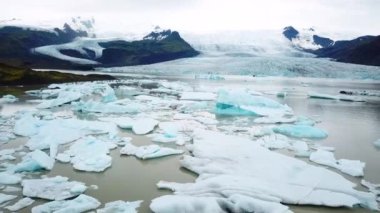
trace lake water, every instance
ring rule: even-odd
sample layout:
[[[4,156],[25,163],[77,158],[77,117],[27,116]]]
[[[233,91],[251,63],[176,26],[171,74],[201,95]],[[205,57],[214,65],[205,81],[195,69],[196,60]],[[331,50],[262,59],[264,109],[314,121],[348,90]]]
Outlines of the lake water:
[[[223,81],[214,81],[173,76],[169,80],[179,80],[187,82],[195,88],[211,91],[215,91],[220,88],[249,88],[266,94],[266,96],[289,105],[294,111],[296,115],[303,115],[322,121],[317,126],[329,132],[329,138],[315,143],[336,148],[335,155],[337,159],[342,158],[360,160],[366,163],[364,179],[376,183],[380,183],[380,150],[375,148],[372,143],[380,138],[380,97],[362,97],[368,98],[368,102],[347,102],[334,100],[312,99],[307,99],[307,92],[312,91],[336,95],[342,90],[367,91],[380,92],[380,83],[372,81],[357,81],[325,79],[291,78],[254,78],[250,76],[240,77],[231,77]],[[98,189],[87,189],[86,194],[97,198],[102,204],[116,200],[144,200],[138,212],[149,212],[149,204],[152,199],[172,192],[157,189],[156,185],[158,181],[162,180],[179,182],[183,183],[192,182],[196,179],[196,175],[180,167],[179,160],[182,156],[172,156],[149,160],[139,160],[134,157],[120,156],[119,149],[111,151],[112,161],[112,167],[101,173],[79,172],[74,170],[71,164],[56,163],[52,171],[42,173],[51,176],[59,175],[66,176],[73,180],[84,182],[88,185],[97,185]],[[361,208],[352,209],[291,206],[292,210],[296,212],[371,212]],[[0,109],[1,114],[10,114],[18,110],[34,108],[35,104],[25,102],[26,97],[19,102],[11,104],[4,104]],[[133,137],[133,143],[137,145],[144,145],[152,143],[149,138],[142,136],[136,136],[128,131],[120,130],[119,135]],[[2,146],[0,148],[16,147],[26,142],[25,138],[18,139]],[[235,122],[243,117],[229,118],[219,118],[222,123]],[[288,95],[284,98],[277,98],[274,91],[287,91]],[[358,184],[361,179],[343,175]],[[254,125],[249,118],[243,122],[247,125]],[[26,208],[20,212],[29,212],[31,208]],[[283,154],[292,155],[284,150]],[[33,205],[43,203],[39,201]]]

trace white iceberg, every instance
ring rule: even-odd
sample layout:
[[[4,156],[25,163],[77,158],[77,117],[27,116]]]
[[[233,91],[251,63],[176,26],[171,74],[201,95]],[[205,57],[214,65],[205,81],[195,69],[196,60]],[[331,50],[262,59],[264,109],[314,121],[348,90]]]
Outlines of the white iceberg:
[[[22,178],[19,175],[10,173],[8,172],[0,172],[0,184],[16,184],[20,182],[21,182]]]
[[[97,213],[137,213],[137,210],[135,209],[139,208],[142,201],[135,201],[131,202],[118,200],[119,201],[115,201],[107,203],[106,203],[104,208],[100,209],[97,210]]]
[[[85,102],[82,101],[78,102],[72,103],[74,110],[84,112],[105,113],[120,113],[118,114],[125,113],[137,113],[143,110],[145,106],[136,103],[132,103],[127,105],[120,105],[116,103],[110,102],[111,103],[106,103],[93,101],[89,101]]]
[[[12,103],[18,101],[18,98],[13,95],[7,94],[9,95],[4,95],[4,96],[0,98],[0,104],[7,103]]]
[[[7,206],[4,208],[10,211],[15,212],[28,206],[34,203],[34,200],[28,197],[24,197],[26,198],[23,198],[19,200],[15,203],[13,205]]]
[[[281,134],[291,137],[298,138],[319,139],[323,139],[327,137],[328,136],[327,132],[321,129],[307,125],[300,125],[282,124],[284,125],[280,125],[273,128],[273,132]]]
[[[40,109],[45,109],[50,108],[57,107],[67,103],[71,103],[71,102],[79,100],[82,96],[82,94],[75,91],[60,91],[57,98],[49,100],[45,100],[36,107]]]
[[[333,153],[325,150],[318,149],[316,152],[311,153],[310,157],[309,159],[314,162],[323,165],[329,166],[337,169],[344,173],[348,174],[352,176],[362,176],[364,175],[364,171],[365,163],[357,160],[350,160],[344,159],[336,160]]]
[[[30,179],[24,180],[20,183],[23,187],[23,195],[29,197],[36,197],[49,200],[64,200],[70,198],[75,197],[83,193],[87,188],[84,183],[79,182],[75,181],[68,181],[67,177],[57,176],[55,177],[39,179]]]
[[[64,213],[77,213],[89,211],[95,209],[101,205],[101,203],[96,199],[92,197],[82,194],[72,200],[56,201],[49,202],[38,206],[33,207],[31,212],[34,213],[51,213],[55,212]]]
[[[292,115],[292,111],[287,105],[283,105],[273,100],[260,96],[251,95],[251,94],[245,91],[233,90],[229,91],[225,90],[219,90],[218,94],[215,112],[216,114],[225,115],[242,115],[265,116],[277,116]]]
[[[12,167],[12,171],[17,172],[32,172],[44,169],[46,170],[50,170],[53,168],[55,161],[54,159],[49,157],[46,153],[40,150],[33,150],[35,151],[29,153],[25,156],[23,158],[21,162],[17,164],[13,169]]]
[[[134,155],[139,158],[142,159],[146,159],[157,158],[172,155],[182,154],[183,150],[172,149],[172,148],[161,147],[157,145],[139,146],[141,147],[134,146],[133,144],[129,143],[124,146],[120,151],[121,154],[130,155]]]
[[[32,113],[24,113],[21,118],[16,121],[14,126],[14,130],[13,130],[16,135],[25,136],[31,136],[37,134],[38,130],[38,128],[41,124],[41,121],[38,119],[34,117]]]
[[[340,175],[327,169],[310,165],[303,161],[268,150],[248,139],[240,137],[227,135],[215,132],[199,130],[195,132],[193,143],[189,150],[195,157],[185,156],[181,162],[182,166],[200,175],[194,183],[181,183],[159,182],[158,187],[175,191],[175,196],[187,196],[205,198],[219,198],[232,199],[236,195],[248,197],[246,205],[250,204],[254,206],[255,200],[302,205],[321,205],[334,207],[341,206],[353,207],[358,204],[364,207],[378,210],[376,198],[373,194],[354,190],[355,184],[347,180]],[[174,202],[166,204],[168,208],[175,208],[178,204]],[[222,210],[224,204],[218,204]],[[253,198],[250,202],[249,198]]]
[[[129,117],[102,117],[98,119],[101,121],[103,121],[115,123],[117,126],[123,129],[132,129],[133,123],[135,122],[134,119],[133,119]]]
[[[77,141],[69,147],[71,148],[64,153],[71,156],[71,162],[74,168],[78,170],[84,171],[95,172],[101,172],[111,166],[112,162],[112,158],[108,155],[110,150],[114,144],[110,144],[107,142],[97,139],[93,137],[87,137]]]
[[[18,196],[13,195],[9,195],[1,193],[0,194],[0,204],[4,203],[5,202],[9,201],[16,198]]]
[[[339,100],[339,96],[337,96],[326,94],[319,93],[315,92],[308,92],[308,96],[309,98],[324,99],[335,100]]]
[[[216,100],[216,95],[215,93],[205,92],[183,92],[181,95],[180,99],[182,100],[186,100],[203,101],[211,101]]]
[[[132,129],[135,134],[141,135],[146,134],[154,130],[155,126],[158,125],[159,122],[157,120],[150,118],[140,118],[135,121],[132,126]]]

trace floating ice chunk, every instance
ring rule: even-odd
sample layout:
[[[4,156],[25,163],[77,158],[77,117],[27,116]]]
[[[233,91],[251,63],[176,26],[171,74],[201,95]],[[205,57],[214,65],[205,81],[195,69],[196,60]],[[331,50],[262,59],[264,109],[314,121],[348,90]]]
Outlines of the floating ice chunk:
[[[202,198],[210,197],[229,198],[236,195],[240,195],[265,201],[302,205],[346,206],[351,207],[358,204],[371,209],[378,209],[376,199],[373,194],[354,190],[355,184],[347,180],[340,175],[324,168],[314,166],[297,159],[271,151],[248,139],[240,137],[227,135],[215,132],[198,130],[194,133],[193,144],[189,149],[194,157],[186,156],[180,161],[182,166],[200,175],[194,183],[187,183],[183,184],[177,183],[160,182],[157,187],[173,190],[176,195],[197,197]],[[167,205],[175,207],[176,203],[171,203]],[[221,208],[226,205],[218,204]]]
[[[4,150],[0,150],[0,160],[12,160],[16,159],[11,155],[15,153],[15,150],[13,149],[2,149]]]
[[[185,83],[181,82],[173,82],[163,81],[159,83],[161,84],[161,86],[166,88],[178,91],[186,91],[190,92],[194,89]]]
[[[269,116],[267,117],[260,117],[255,119],[254,121],[255,123],[264,124],[268,124],[285,123],[293,123],[297,120],[296,119],[295,117],[290,117],[290,118],[279,116],[280,117]]]
[[[60,91],[57,98],[50,100],[46,100],[41,103],[38,106],[37,104],[37,108],[43,109],[57,107],[67,103],[71,103],[71,102],[79,100],[82,96],[83,94],[80,93],[75,91]]]
[[[340,95],[339,98],[339,100],[343,101],[356,102],[365,102],[365,100],[363,98],[355,96],[345,95]]]
[[[0,129],[0,142],[2,142],[6,143],[11,140],[16,138],[16,137],[12,132],[2,131]]]
[[[309,158],[309,157],[311,153],[309,150],[309,148],[306,142],[302,141],[294,141],[289,148],[295,152],[295,156],[298,157],[305,157]]]
[[[215,93],[203,92],[183,92],[181,95],[180,99],[183,100],[187,100],[204,101],[211,101],[216,100],[216,95]]]
[[[69,163],[71,159],[70,155],[69,155],[65,153],[60,153],[54,158],[63,163]]]
[[[201,213],[218,212],[223,213],[221,212],[226,212],[220,205],[217,198],[211,197],[198,197],[182,195],[166,195],[153,199],[151,205],[150,203],[150,208],[153,212],[158,213],[179,213],[194,212]]]
[[[101,172],[111,166],[112,162],[112,158],[108,155],[109,151],[112,147],[104,141],[92,137],[89,137],[79,140],[72,144],[66,154],[72,156],[71,161],[75,169],[83,171],[96,172]]]
[[[22,117],[15,122],[14,131],[14,132],[16,135],[25,136],[31,136],[37,134],[38,130],[38,128],[41,124],[40,120],[36,118],[30,113],[25,113]]]
[[[299,138],[319,139],[323,139],[327,137],[328,135],[324,130],[310,126],[306,125],[298,125],[282,124],[284,125],[277,126],[273,128],[273,131],[277,133],[285,135],[290,137]]]
[[[134,121],[135,120],[129,117],[102,117],[98,120],[109,122],[115,123],[117,126],[123,129],[132,129],[132,128]]]
[[[280,98],[285,98],[287,96],[287,92],[283,91],[279,91],[281,92],[277,92],[276,96]]]
[[[132,144],[126,144],[120,151],[121,154],[130,155],[134,155],[137,157],[141,159],[146,159],[157,158],[172,155],[182,154],[183,150],[172,149],[172,148],[161,147],[157,145],[140,146],[140,147],[135,146]]]
[[[257,142],[261,144],[263,146],[269,149],[282,149],[290,147],[290,144],[288,140],[285,136],[279,135],[267,135],[269,136],[264,136],[257,140]]]
[[[3,191],[4,192],[16,192],[21,191],[21,188],[12,186],[8,186],[4,188]]]
[[[146,108],[141,104],[133,103],[126,105],[121,105],[113,103],[105,103],[92,101],[89,101],[85,102],[76,102],[72,104],[74,109],[75,110],[83,112],[107,113],[136,113],[141,111]]]
[[[8,94],[9,95],[5,95],[1,98],[0,99],[0,104],[7,103],[12,103],[18,101],[18,98],[12,95]]]
[[[50,200],[62,200],[77,196],[83,193],[87,188],[83,183],[75,181],[68,181],[67,177],[57,176],[55,177],[39,179],[33,179],[23,180],[21,184],[23,187],[23,195],[29,197],[36,197],[45,199]]]
[[[217,102],[215,112],[216,114],[225,115],[244,115],[267,116],[275,116],[292,115],[292,110],[287,106],[281,104],[273,100],[260,96],[256,96],[252,95],[245,91],[232,91],[220,90],[218,93]]]
[[[8,172],[0,172],[0,184],[16,184],[20,182],[21,182],[21,177],[19,175],[10,173]]]
[[[325,94],[314,92],[308,92],[308,96],[309,98],[324,99],[335,100],[339,100],[339,96],[336,96]]]
[[[132,202],[117,200],[119,201],[115,201],[107,203],[106,203],[104,208],[100,209],[97,210],[97,213],[137,213],[137,210],[135,209],[139,208],[142,201],[136,201]]]
[[[373,143],[375,147],[380,148],[380,139],[377,140],[373,142]]]
[[[371,192],[378,196],[380,195],[380,184],[374,184],[367,181],[363,179],[361,181],[361,185],[362,185],[368,188],[370,192]]]
[[[77,213],[89,211],[95,209],[101,205],[101,203],[96,199],[92,197],[82,194],[76,198],[72,200],[62,201],[54,201],[43,204],[32,208],[32,213],[51,213],[55,212],[66,213],[73,213],[73,212]]]
[[[49,170],[53,169],[54,163],[54,159],[49,157],[46,153],[40,150],[36,150],[32,152],[23,157],[22,161],[16,165],[13,169],[13,171],[18,172],[22,172],[26,171],[28,172],[32,172],[44,169]]]
[[[316,121],[307,117],[303,116],[299,116],[301,117],[298,117],[296,122],[294,123],[297,125],[301,125],[314,126],[316,123]]]
[[[12,205],[6,207],[4,207],[10,211],[14,212],[24,208],[34,203],[34,200],[28,197],[24,197],[26,198],[23,198],[19,200],[15,203]]]
[[[352,176],[363,176],[364,174],[363,170],[366,164],[362,162],[357,160],[353,160],[341,159],[337,161],[335,158],[333,153],[328,151],[318,149],[316,152],[311,153],[310,158],[310,160],[316,163],[323,165],[329,166],[337,169],[344,173],[348,174]]]
[[[140,118],[135,121],[132,126],[132,129],[135,134],[141,135],[146,134],[154,130],[155,126],[158,125],[159,122],[157,120],[150,118]]]
[[[4,203],[5,202],[9,201],[16,198],[18,196],[13,195],[9,195],[1,193],[0,194],[0,204]]]

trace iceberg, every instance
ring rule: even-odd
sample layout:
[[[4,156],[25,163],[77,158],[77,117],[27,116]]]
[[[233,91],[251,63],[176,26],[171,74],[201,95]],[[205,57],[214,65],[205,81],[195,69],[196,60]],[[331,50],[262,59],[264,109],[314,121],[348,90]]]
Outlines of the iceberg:
[[[22,179],[19,175],[10,173],[8,172],[0,172],[0,184],[15,184],[20,183]]]
[[[97,213],[137,213],[137,210],[135,209],[139,208],[142,201],[136,201],[132,202],[117,200],[119,201],[115,201],[107,203],[106,203],[104,208],[100,209],[97,210]]]
[[[172,149],[172,148],[161,147],[157,145],[150,145],[137,147],[130,143],[124,146],[120,151],[121,154],[128,155],[134,155],[138,158],[145,160],[146,159],[157,158],[172,155],[182,154],[183,150]]]
[[[82,94],[75,91],[60,91],[57,98],[49,100],[45,100],[37,106],[37,108],[42,109],[52,108],[57,107],[63,105],[67,103],[71,103],[71,102],[79,100],[82,96]]]
[[[50,200],[64,200],[70,198],[75,197],[83,193],[87,188],[83,183],[75,181],[68,181],[67,177],[57,176],[55,177],[39,179],[32,179],[24,180],[20,183],[23,187],[23,195],[29,197],[35,197]]]
[[[31,136],[37,134],[38,130],[38,128],[41,124],[41,121],[35,117],[34,117],[32,113],[28,112],[28,113],[23,114],[21,118],[16,121],[14,126],[14,130],[13,130],[16,135],[25,136]]]
[[[13,195],[9,195],[1,193],[0,194],[0,204],[1,204],[8,201],[15,199],[17,196]]]
[[[134,121],[135,120],[129,117],[100,117],[102,118],[97,118],[101,121],[111,122],[116,124],[119,128],[126,129],[132,129],[132,128]]]
[[[101,172],[111,166],[112,162],[112,158],[108,155],[110,150],[114,144],[97,139],[93,137],[86,137],[75,142],[70,146],[69,150],[65,151],[65,154],[71,156],[71,162],[74,168],[78,170],[92,172]]]
[[[12,95],[8,94],[9,95],[4,95],[4,96],[0,98],[0,104],[7,103],[12,103],[18,101],[18,98]]]
[[[323,165],[329,166],[337,169],[344,173],[348,174],[352,176],[363,176],[364,174],[363,169],[364,171],[365,163],[362,162],[357,160],[350,160],[344,159],[336,160],[333,153],[325,150],[318,149],[316,152],[311,153],[310,157],[309,159],[314,162]]]
[[[225,90],[219,90],[217,98],[216,105],[215,113],[219,115],[242,115],[265,116],[279,116],[292,115],[293,113],[291,109],[287,105],[283,105],[273,100],[260,96],[256,96],[251,94],[246,91],[233,90],[229,91]]]
[[[374,140],[373,144],[375,147],[380,149],[380,139],[379,139],[375,141]]]
[[[93,101],[89,101],[85,102],[81,101],[80,102],[76,102],[72,103],[73,109],[77,111],[83,112],[104,113],[116,113],[120,114],[125,113],[132,113],[130,114],[141,112],[144,108],[144,106],[136,103],[132,103],[127,105],[120,105],[116,103],[110,102],[112,103],[105,103]]]
[[[308,97],[311,98],[322,99],[335,100],[339,100],[339,96],[335,96],[327,94],[325,94],[314,92],[308,92]]]
[[[159,122],[157,120],[150,118],[140,118],[135,121],[132,126],[132,129],[135,134],[142,135],[146,134],[154,130],[155,126],[158,125]]]
[[[53,201],[40,205],[33,207],[31,212],[34,213],[51,213],[55,212],[66,213],[73,213],[73,212],[77,213],[89,211],[95,209],[101,205],[101,203],[96,199],[92,197],[82,194],[77,197],[76,198],[71,200]]]
[[[194,156],[184,156],[180,165],[200,175],[194,183],[179,183],[160,181],[157,187],[171,190],[175,192],[175,196],[188,196],[192,198],[211,199],[224,199],[233,200],[238,196],[243,196],[244,205],[255,206],[256,200],[282,204],[309,205],[320,205],[334,207],[342,206],[351,207],[358,205],[374,210],[378,209],[376,198],[373,194],[354,190],[355,184],[338,174],[327,169],[311,165],[303,161],[271,151],[248,139],[237,136],[233,136],[211,131],[197,130],[194,135],[193,145],[188,149]],[[178,202],[164,202],[166,209],[174,209],[179,205],[185,208],[180,202],[181,198]],[[213,202],[209,205],[218,205],[221,210],[226,206],[223,202]],[[185,202],[192,208],[196,208],[197,202]],[[151,209],[156,209],[152,202]],[[262,212],[270,212],[269,209]]]
[[[273,128],[273,131],[276,133],[282,134],[290,137],[297,138],[319,139],[323,139],[328,136],[327,132],[321,129],[307,125],[300,125],[282,124],[284,125],[280,125]]]
[[[19,211],[19,210],[24,208],[34,203],[34,200],[28,197],[24,197],[26,198],[23,198],[19,200],[15,203],[13,205],[7,206],[4,208],[6,209],[13,212]]]
[[[35,151],[29,153],[23,157],[22,161],[15,166],[15,167],[11,169],[15,172],[31,172],[38,171],[43,169],[47,170],[51,170],[53,168],[55,161],[54,159],[49,157],[46,153],[40,150],[33,150]]]
[[[180,100],[185,100],[202,101],[212,101],[216,100],[216,94],[208,92],[183,92],[181,95]]]

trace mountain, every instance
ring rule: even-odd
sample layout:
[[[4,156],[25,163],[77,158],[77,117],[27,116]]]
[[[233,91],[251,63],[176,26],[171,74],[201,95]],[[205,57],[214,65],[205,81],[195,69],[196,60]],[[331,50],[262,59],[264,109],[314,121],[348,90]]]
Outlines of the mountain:
[[[314,52],[318,57],[326,57],[335,59],[337,61],[342,62],[359,64],[368,65],[380,66],[380,36],[363,36],[352,40],[336,41],[331,47],[319,49]]]
[[[330,58],[340,62],[368,65],[380,66],[380,36],[363,36],[356,38],[352,40],[343,40],[333,41],[332,39],[320,36],[316,34],[314,29],[312,28],[300,31],[296,30],[293,26],[289,26],[284,28],[283,32],[283,36],[293,43],[295,48],[297,48],[306,52],[314,54],[318,57],[323,58]]]
[[[98,67],[127,66],[133,65],[148,64],[188,57],[195,56],[199,54],[184,40],[180,36],[178,32],[169,30],[162,30],[157,28],[152,32],[139,40],[129,41],[122,39],[102,39],[94,38],[93,28],[94,20],[83,20],[79,18],[71,19],[71,24],[65,24],[62,29],[46,29],[30,27],[10,26],[6,26],[0,27],[0,63],[5,63],[17,66],[36,68],[65,69],[70,69],[89,70]]]
[[[66,73],[51,71],[35,71],[31,69],[25,68],[16,67],[3,64],[0,63],[0,86],[7,85],[22,85],[45,84],[57,83],[70,82],[88,81],[103,80],[114,80],[115,78],[111,76],[107,75],[89,74],[91,75],[81,75]]]
[[[326,48],[332,46],[335,42],[329,38],[324,37],[317,35],[314,29],[313,28],[305,29],[304,29],[300,31],[296,30],[294,27],[290,26],[283,28],[283,35],[297,48],[305,50],[316,50],[322,48]]]

